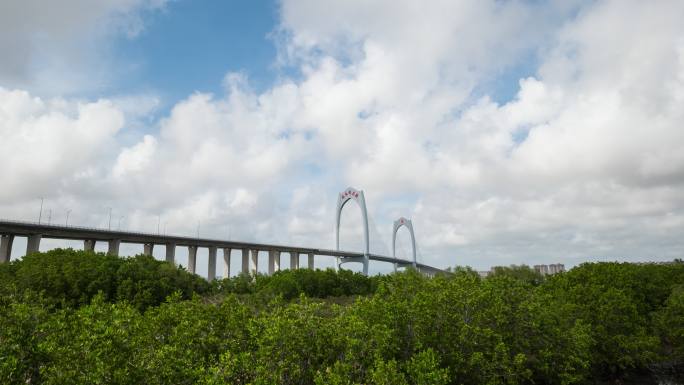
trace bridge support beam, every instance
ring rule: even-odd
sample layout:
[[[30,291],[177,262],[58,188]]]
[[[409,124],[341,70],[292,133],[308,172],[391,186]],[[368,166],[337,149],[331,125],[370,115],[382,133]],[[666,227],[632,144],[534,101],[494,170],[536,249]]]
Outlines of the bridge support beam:
[[[108,240],[108,255],[111,255],[118,256],[119,254],[120,240],[116,239],[112,240]]]
[[[290,252],[290,268],[291,270],[295,270],[299,268],[299,253],[297,252]]]
[[[249,274],[249,250],[247,249],[243,249],[241,250],[242,254],[242,273],[245,274]]]
[[[14,235],[9,234],[7,235],[0,235],[0,263],[9,262],[11,258],[11,254],[14,237]]]
[[[91,239],[87,239],[85,240],[84,241],[84,251],[93,252],[95,252],[96,240]]]
[[[248,272],[252,275],[256,275],[258,271],[258,256],[259,250],[253,249],[250,254],[250,261],[249,265],[250,271]]]
[[[143,254],[148,256],[152,256],[153,254],[154,244],[152,243],[145,243],[143,249]]]
[[[280,251],[274,250],[270,250],[269,253],[269,257],[268,274],[272,276],[275,272],[280,270]]]
[[[314,270],[314,255],[313,253],[309,253],[308,256],[308,269]]]
[[[223,248],[223,257],[224,261],[223,276],[224,279],[230,277],[230,273],[231,253],[231,249],[229,248]]]
[[[188,271],[191,273],[195,273],[196,269],[196,264],[197,246],[188,246]]]
[[[217,247],[215,246],[210,246],[208,249],[208,274],[207,278],[209,282],[215,280],[216,276],[216,265],[217,251]]]
[[[33,234],[28,236],[27,243],[26,255],[28,255],[34,253],[39,252],[40,243],[42,236],[41,234]]]
[[[169,263],[175,264],[175,251],[176,245],[172,243],[168,243],[167,245],[166,243],[166,256],[165,258],[166,262],[171,262]]]

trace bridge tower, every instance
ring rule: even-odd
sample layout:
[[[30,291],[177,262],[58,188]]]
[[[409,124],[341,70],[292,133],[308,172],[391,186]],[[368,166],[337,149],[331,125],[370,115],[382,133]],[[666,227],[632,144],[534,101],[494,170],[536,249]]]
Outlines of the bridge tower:
[[[361,209],[363,225],[364,245],[364,255],[360,259],[359,257],[353,258],[349,257],[340,259],[338,256],[337,261],[338,269],[343,263],[354,262],[358,262],[363,264],[363,274],[368,276],[369,258],[370,253],[369,248],[369,231],[367,211],[364,193],[364,191],[349,187],[338,195],[338,200],[336,214],[336,223],[335,227],[336,241],[336,251],[340,250],[339,244],[341,212],[347,202],[351,200],[355,201]]]
[[[411,239],[412,253],[413,267],[416,268],[417,266],[417,261],[415,237],[413,228],[411,220],[401,217],[394,222],[392,236],[392,257],[396,260],[396,239],[397,233],[400,227],[405,226],[408,230],[410,234]],[[397,264],[398,263],[394,263],[395,270],[396,272]]]

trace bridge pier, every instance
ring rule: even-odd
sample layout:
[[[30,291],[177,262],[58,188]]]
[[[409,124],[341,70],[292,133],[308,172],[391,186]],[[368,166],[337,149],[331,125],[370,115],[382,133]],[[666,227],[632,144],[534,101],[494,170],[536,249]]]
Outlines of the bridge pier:
[[[273,252],[275,256],[274,261],[274,268],[275,272],[280,271],[281,269],[281,251],[277,250]]]
[[[168,243],[167,245],[166,243],[166,259],[165,257],[166,262],[171,262],[169,263],[175,264],[175,251],[176,245],[172,243]]]
[[[96,240],[91,239],[87,239],[85,240],[84,241],[84,251],[93,252],[95,252]]]
[[[112,240],[108,240],[108,255],[118,256],[119,254],[120,240],[116,239]]]
[[[197,246],[188,246],[188,271],[191,273],[195,273],[196,269],[196,264]]]
[[[143,247],[143,254],[148,256],[152,256],[153,254],[154,244],[152,243],[145,243]]]
[[[299,268],[299,253],[297,252],[290,252],[290,268],[291,270],[295,270]]]
[[[308,269],[314,270],[314,255],[313,253],[309,253],[308,256]]]
[[[242,273],[245,274],[249,274],[249,250],[247,249],[243,249],[241,250],[242,254]]]
[[[215,246],[210,246],[208,249],[208,274],[207,278],[209,282],[215,280],[216,276],[216,267],[217,247]]]
[[[249,265],[250,271],[248,272],[252,275],[256,275],[258,271],[258,256],[259,250],[255,249],[252,249],[250,255],[250,261]]]
[[[268,274],[272,276],[275,272],[280,270],[280,251],[274,250],[270,250],[269,253],[269,257]]]
[[[9,234],[5,235],[0,235],[0,263],[9,262],[11,258],[11,254],[14,237],[14,235]]]
[[[361,263],[363,267],[363,274],[368,277],[368,270],[370,257],[367,254],[363,256],[353,257],[346,257],[340,258],[339,268],[341,269],[341,265],[345,263]]]
[[[39,252],[40,243],[42,236],[41,234],[33,234],[28,236],[27,241],[27,248],[26,255]]]
[[[223,278],[230,278],[230,274],[231,250],[230,248],[223,248],[224,269],[223,270]]]

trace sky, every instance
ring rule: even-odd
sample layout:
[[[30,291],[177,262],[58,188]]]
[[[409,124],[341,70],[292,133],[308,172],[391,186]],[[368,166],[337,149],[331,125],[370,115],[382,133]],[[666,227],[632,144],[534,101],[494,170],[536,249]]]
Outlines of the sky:
[[[485,270],[495,265],[564,263],[567,268],[588,261],[665,261],[684,256],[684,22],[684,2],[677,0],[511,1],[489,0],[345,0],[220,1],[216,0],[8,0],[0,2],[0,218],[65,223],[68,211],[70,225],[328,248],[335,246],[334,224],[337,195],[349,186],[365,191],[370,219],[371,253],[390,254],[393,221],[402,216],[413,219],[420,262],[443,268],[460,265]],[[362,250],[361,213],[352,205],[346,205],[342,217],[341,249]],[[397,241],[398,257],[410,258],[408,231],[401,229]],[[40,248],[83,247],[79,242],[44,240]],[[206,274],[206,249],[198,252],[198,273]],[[122,245],[123,255],[142,253],[142,245]],[[12,259],[22,256],[26,243],[16,239]],[[388,272],[392,266],[373,263],[371,273]],[[331,267],[333,260],[319,257],[316,266]],[[179,264],[187,263],[187,251],[177,250]],[[237,253],[230,264],[234,273],[240,269]],[[162,260],[164,247],[156,247],[154,255]],[[258,270],[267,269],[264,254]]]

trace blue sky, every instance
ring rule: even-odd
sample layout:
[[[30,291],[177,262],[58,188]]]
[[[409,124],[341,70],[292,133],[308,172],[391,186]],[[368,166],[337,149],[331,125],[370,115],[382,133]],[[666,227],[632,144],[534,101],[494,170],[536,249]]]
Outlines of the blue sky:
[[[275,66],[276,50],[271,34],[277,26],[278,10],[276,1],[228,1],[212,0],[184,1],[170,1],[162,12],[146,12],[144,31],[134,39],[122,35],[113,43],[114,57],[122,63],[122,70],[119,82],[113,85],[115,93],[133,93],[153,90],[159,93],[167,107],[196,91],[222,94],[222,81],[227,72],[244,72],[250,79],[252,86],[259,90],[268,87],[278,76],[280,70]]]
[[[371,242],[388,251],[392,222],[400,216],[412,218],[423,262],[439,266],[468,265],[480,269],[509,264],[564,263],[569,266],[589,260],[667,260],[684,254],[684,173],[684,75],[684,3],[677,0],[646,2],[635,0],[506,1],[490,0],[345,0],[214,1],[204,0],[63,0],[59,1],[7,0],[0,8],[0,152],[6,160],[0,171],[6,183],[0,193],[0,218],[35,219],[40,196],[58,221],[71,209],[70,224],[106,227],[109,206],[127,229],[155,232],[159,216],[173,234],[194,234],[199,221],[204,236],[244,239],[332,248],[335,198],[348,186],[364,190],[377,233]],[[343,248],[359,250],[361,235],[358,212],[343,213]],[[132,255],[140,250],[130,244],[121,250]]]
[[[147,11],[142,14],[145,26],[143,31],[133,38],[123,35],[113,40],[110,54],[117,72],[115,80],[88,96],[97,97],[103,94],[120,94],[153,93],[160,97],[161,104],[157,113],[162,115],[177,102],[195,92],[204,92],[222,96],[224,89],[221,82],[228,72],[240,72],[248,77],[252,88],[258,92],[266,90],[283,77],[298,77],[297,68],[277,63],[276,36],[279,24],[279,5],[277,1],[236,1],[202,0],[196,1],[176,0],[168,3],[162,11]],[[491,74],[491,78],[479,85],[473,92],[474,97],[487,96],[499,104],[504,104],[514,98],[519,88],[518,80],[533,75],[536,68],[536,52],[530,51],[511,65]]]

